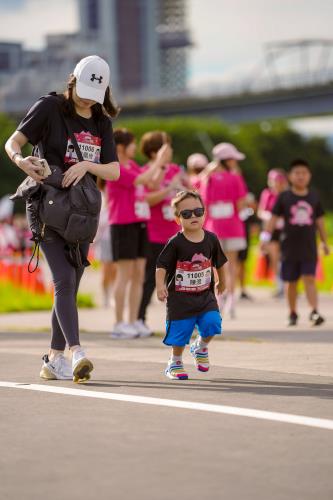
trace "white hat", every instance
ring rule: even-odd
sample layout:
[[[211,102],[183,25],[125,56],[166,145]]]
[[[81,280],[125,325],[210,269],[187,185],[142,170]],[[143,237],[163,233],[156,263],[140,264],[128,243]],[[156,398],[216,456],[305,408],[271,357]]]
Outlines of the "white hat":
[[[98,56],[94,55],[81,59],[76,66],[73,73],[76,78],[76,93],[80,98],[93,100],[101,104],[103,104],[105,96],[105,92],[109,84],[110,76],[110,68],[106,61]]]
[[[213,156],[215,160],[225,160],[234,159],[240,161],[245,159],[245,155],[237,150],[237,149],[233,144],[227,143],[219,143],[213,148],[212,153]]]

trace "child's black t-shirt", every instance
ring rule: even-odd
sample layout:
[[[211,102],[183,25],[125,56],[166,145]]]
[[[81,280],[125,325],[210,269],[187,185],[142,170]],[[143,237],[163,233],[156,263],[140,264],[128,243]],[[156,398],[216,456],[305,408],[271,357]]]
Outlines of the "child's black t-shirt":
[[[62,96],[52,95],[42,97],[33,105],[19,125],[17,130],[24,134],[32,145],[37,145],[41,140],[44,150],[44,156],[50,165],[56,165],[65,170],[70,166],[79,161],[71,141],[68,135],[62,116]],[[114,141],[111,121],[108,117],[103,115],[101,119],[97,121],[92,117],[88,119],[77,115],[67,118],[80,148],[84,160],[90,161],[94,163],[109,163],[118,160]]]
[[[194,316],[213,310],[218,310],[214,289],[214,278],[213,267],[219,268],[225,264],[227,259],[223,252],[219,241],[216,235],[208,231],[204,231],[204,239],[199,243],[190,241],[180,232],[169,240],[159,256],[157,262],[157,268],[164,268],[166,271],[166,279],[168,291],[167,306],[167,320],[173,320],[183,319]]]
[[[308,194],[303,196],[297,195],[290,190],[280,194],[272,210],[272,214],[284,217],[284,229],[282,230],[281,241],[282,259],[296,261],[313,261],[317,259],[316,230],[316,219],[325,214],[318,195],[315,191],[309,190]]]

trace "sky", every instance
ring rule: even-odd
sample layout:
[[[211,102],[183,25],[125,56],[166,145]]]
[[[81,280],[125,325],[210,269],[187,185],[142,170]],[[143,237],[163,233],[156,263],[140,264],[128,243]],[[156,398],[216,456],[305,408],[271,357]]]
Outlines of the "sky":
[[[263,48],[266,43],[284,40],[291,40],[309,38],[321,38],[332,39],[333,0],[187,0],[188,12],[188,24],[193,40],[193,46],[190,50],[188,78],[190,88],[197,92],[205,88],[214,88],[217,84],[235,82],[249,77],[256,78],[260,74],[264,52]],[[78,26],[77,3],[81,0],[0,0],[1,40],[22,41],[28,49],[42,47],[46,33],[75,32]],[[330,61],[333,68],[333,47]]]
[[[188,20],[194,44],[190,52],[189,80],[192,87],[210,81],[218,81],[226,75],[232,75],[257,65],[262,60],[264,44],[268,42],[304,38],[332,38],[333,0],[187,0]],[[27,47],[41,47],[46,33],[73,32],[78,28],[77,0],[0,0],[1,39],[23,41]]]

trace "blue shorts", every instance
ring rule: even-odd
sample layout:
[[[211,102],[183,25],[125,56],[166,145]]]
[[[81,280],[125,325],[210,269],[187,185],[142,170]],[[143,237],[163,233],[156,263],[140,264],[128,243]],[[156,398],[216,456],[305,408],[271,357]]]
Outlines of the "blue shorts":
[[[310,275],[315,276],[316,272],[317,260],[309,261],[291,261],[285,260],[287,261],[282,261],[281,266],[281,277],[283,281],[289,282],[293,282],[298,281],[301,276],[306,275]]]
[[[166,324],[166,335],[163,341],[167,346],[184,346],[189,343],[194,329],[196,326],[200,335],[203,338],[222,334],[222,319],[219,310],[214,310],[203,313],[199,315],[184,319],[167,321]]]

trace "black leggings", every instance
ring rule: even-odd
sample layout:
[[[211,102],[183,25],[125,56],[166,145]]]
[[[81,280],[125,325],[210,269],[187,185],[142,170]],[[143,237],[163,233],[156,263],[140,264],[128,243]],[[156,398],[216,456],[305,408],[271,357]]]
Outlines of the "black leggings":
[[[65,257],[65,241],[59,237],[54,237],[53,241],[46,241],[41,243],[41,248],[45,256],[51,271],[55,290],[54,303],[52,313],[52,331],[51,348],[57,350],[65,351],[66,341],[69,347],[80,344],[79,337],[78,315],[76,299],[80,281],[84,271],[84,267],[77,269],[72,266]],[[89,243],[85,243],[81,245],[82,253],[87,256],[89,248]]]
[[[149,243],[149,252],[148,257],[146,263],[145,274],[145,278],[143,288],[143,293],[141,302],[139,310],[138,318],[145,321],[146,315],[146,311],[149,304],[156,285],[155,276],[157,259],[159,255],[163,249],[165,245],[160,243]]]

